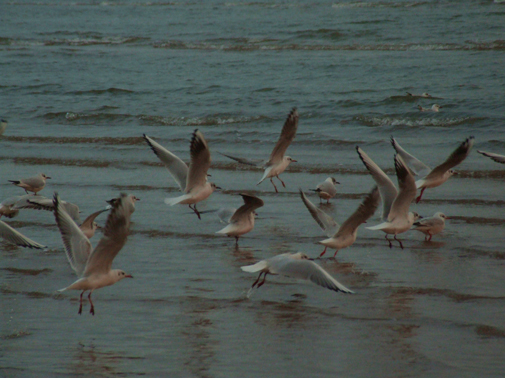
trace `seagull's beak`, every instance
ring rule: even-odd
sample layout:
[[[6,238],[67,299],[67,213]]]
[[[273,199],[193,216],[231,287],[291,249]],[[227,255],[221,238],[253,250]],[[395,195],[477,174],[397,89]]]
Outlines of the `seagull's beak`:
[[[99,229],[103,229],[103,227],[97,224],[96,228]]]
[[[451,217],[447,216],[445,216],[445,219],[453,219]]]
[[[340,182],[336,182],[336,184],[340,184]]]
[[[46,176],[45,178],[47,179],[51,179],[51,177]]]
[[[297,160],[291,159],[291,162],[297,162]]]
[[[125,278],[133,278],[133,276],[128,274],[129,275],[125,275]]]
[[[217,186],[214,188],[217,190],[222,190],[222,188]]]

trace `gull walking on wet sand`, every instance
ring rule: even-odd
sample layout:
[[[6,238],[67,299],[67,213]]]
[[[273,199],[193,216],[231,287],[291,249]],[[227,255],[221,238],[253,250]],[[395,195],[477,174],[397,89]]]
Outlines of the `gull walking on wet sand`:
[[[433,235],[439,234],[445,227],[445,220],[450,218],[441,212],[437,212],[431,217],[424,218],[417,220],[419,221],[414,222],[412,229],[421,232],[425,234],[425,241],[431,241]]]
[[[257,184],[257,185],[261,184],[264,180],[269,178],[277,194],[278,190],[272,179],[275,177],[282,183],[283,187],[286,187],[284,182],[278,176],[285,171],[285,170],[291,162],[297,162],[289,156],[285,156],[285,152],[295,137],[298,125],[299,116],[296,108],[293,108],[286,119],[279,138],[272,152],[268,161],[244,159],[224,154],[223,155],[244,164],[261,167],[265,169],[263,177]]]
[[[51,177],[47,176],[43,173],[38,174],[29,178],[18,180],[7,180],[10,182],[17,186],[18,186],[24,189],[26,193],[31,192],[35,194],[40,191],[45,187],[46,181],[47,179],[51,179]]]
[[[184,191],[184,195],[174,198],[166,198],[164,202],[168,205],[172,206],[178,204],[188,204],[191,209],[196,213],[199,219],[201,219],[200,214],[196,207],[197,203],[207,198],[213,193],[215,189],[221,189],[213,183],[207,181],[207,172],[211,163],[211,158],[210,151],[202,133],[196,129],[193,134],[190,147],[191,162],[187,174],[186,184]]]
[[[403,250],[403,243],[397,237],[398,234],[405,232],[410,229],[413,223],[420,217],[416,212],[409,212],[410,205],[416,195],[416,187],[413,175],[407,166],[399,155],[395,155],[395,168],[399,186],[398,191],[390,178],[370,158],[361,148],[356,147],[359,156],[378,186],[383,204],[382,218],[384,222],[375,226],[366,228],[372,230],[380,230],[386,233],[385,237],[392,249],[392,244],[388,237],[389,234],[393,234],[395,239]]]
[[[316,186],[316,189],[309,189],[312,191],[316,192],[318,195],[320,199],[320,204],[322,199],[327,200],[327,203],[330,203],[329,200],[334,197],[337,193],[337,189],[335,185],[340,184],[336,179],[332,177],[328,177],[324,182],[320,183]]]
[[[232,216],[229,221],[229,225],[215,233],[220,234],[225,234],[230,237],[235,237],[236,241],[236,246],[238,246],[238,241],[240,236],[249,232],[254,228],[255,216],[255,210],[263,206],[264,204],[263,200],[257,197],[243,193],[241,193],[244,203]]]
[[[423,178],[415,182],[417,189],[421,189],[421,193],[416,199],[416,203],[419,203],[426,188],[433,188],[442,185],[453,175],[457,173],[452,169],[461,163],[466,159],[470,152],[474,143],[474,137],[470,136],[456,148],[446,160],[441,164],[432,169],[410,154],[403,149],[396,140],[392,136],[391,143],[396,151],[402,158],[413,172]]]
[[[54,213],[57,225],[60,231],[68,260],[71,266],[80,278],[69,286],[58,291],[73,290],[81,290],[79,312],[77,313],[82,314],[82,297],[85,292],[89,291],[88,299],[90,303],[90,313],[94,315],[94,307],[91,297],[93,290],[112,285],[125,278],[133,277],[121,270],[111,268],[113,260],[125,244],[128,236],[132,211],[132,197],[125,194],[115,201],[108,216],[102,237],[94,249],[89,240],[77,225],[60,205],[59,195],[54,193]]]
[[[347,247],[353,244],[357,237],[358,227],[369,219],[375,212],[378,206],[380,197],[378,188],[375,186],[365,198],[356,211],[340,226],[328,215],[314,205],[305,195],[300,188],[300,193],[302,200],[314,219],[329,238],[318,242],[326,247],[319,257],[321,257],[325,254],[328,247],[336,249],[333,259],[339,250]]]
[[[260,288],[264,283],[268,274],[276,275],[277,274],[298,279],[309,280],[314,283],[325,288],[338,292],[349,293],[354,293],[352,291],[340,283],[321,267],[315,263],[305,254],[299,252],[294,254],[288,253],[284,253],[248,266],[242,266],[241,269],[246,272],[260,272],[258,277],[252,285],[251,290],[255,287]],[[262,274],[264,279],[260,282]]]

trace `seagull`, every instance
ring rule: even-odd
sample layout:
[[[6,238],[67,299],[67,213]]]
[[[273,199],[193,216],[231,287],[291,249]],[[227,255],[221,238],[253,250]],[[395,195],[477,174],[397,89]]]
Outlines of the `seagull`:
[[[125,244],[129,233],[130,220],[132,212],[132,196],[124,194],[115,202],[107,219],[104,230],[104,234],[94,249],[89,240],[82,231],[61,206],[58,194],[54,193],[54,213],[57,225],[60,231],[68,260],[72,268],[80,278],[69,286],[57,291],[74,290],[81,290],[79,312],[77,313],[82,314],[82,299],[84,292],[89,291],[88,299],[91,305],[90,313],[94,315],[94,307],[91,297],[92,292],[96,289],[112,285],[124,278],[132,278],[132,276],[121,270],[111,268],[113,260]]]
[[[129,195],[128,208],[129,211],[132,215],[134,211],[135,213],[135,205],[136,201],[140,201],[140,198],[137,197],[133,195]],[[105,200],[107,201],[105,202],[109,204],[105,209],[106,210],[111,210],[114,205],[117,201],[121,200],[122,197],[116,197],[118,198],[113,198],[110,200]]]
[[[5,200],[0,203],[0,219],[3,215],[4,216],[8,218],[12,218],[16,217],[19,213],[19,210],[13,209],[13,208],[18,200],[25,196],[15,196],[9,198]],[[31,195],[25,195],[28,196],[33,196]]]
[[[407,96],[410,97],[414,97],[427,98],[431,98],[433,97],[429,94],[425,92],[419,95],[410,93],[408,92],[406,92]]]
[[[46,248],[46,247],[34,241],[23,235],[3,221],[0,221],[0,236],[7,241],[17,245],[23,247],[38,249],[42,249]]]
[[[420,105],[418,105],[418,109],[422,112],[439,112],[439,108],[440,109],[443,107],[437,104],[433,104],[431,108],[425,108]]]
[[[8,121],[7,121],[3,119],[1,120],[0,121],[0,137],[3,134],[6,129],[8,125]]]
[[[249,232],[254,228],[255,216],[255,210],[263,206],[264,204],[263,200],[257,197],[243,193],[241,195],[245,203],[237,210],[236,210],[230,219],[228,224],[225,228],[215,233],[220,234],[225,234],[230,237],[233,236],[236,240],[236,246],[238,246],[238,241],[240,236]]]
[[[441,212],[437,212],[431,217],[423,218],[417,221],[413,224],[414,230],[421,232],[425,234],[425,241],[431,241],[432,236],[442,232],[445,227],[445,220],[450,218]]]
[[[31,192],[35,194],[43,189],[46,183],[46,179],[51,179],[51,177],[47,176],[43,173],[37,175],[29,178],[18,180],[7,180],[10,182],[17,186],[18,186],[24,189],[26,193]]]
[[[90,239],[94,236],[96,229],[101,228],[95,221],[96,217],[104,212],[108,211],[110,209],[104,209],[95,212],[89,215],[83,222],[79,227],[84,234],[88,239]]]
[[[294,278],[309,280],[318,285],[337,292],[350,293],[354,292],[341,284],[322,268],[308,258],[308,256],[300,252],[292,254],[290,253],[284,253],[248,266],[242,266],[241,269],[246,272],[260,272],[257,280],[253,283],[252,288],[256,286],[259,288],[264,284],[267,274],[278,274]],[[263,274],[263,280],[259,282]]]
[[[289,156],[285,156],[285,152],[295,137],[298,125],[299,116],[296,108],[293,108],[286,119],[279,138],[272,152],[268,161],[243,159],[229,155],[221,154],[240,163],[255,166],[263,167],[265,170],[263,177],[257,184],[258,185],[268,178],[269,178],[277,194],[278,190],[272,179],[276,176],[285,188],[286,187],[284,182],[279,177],[280,174],[285,171],[285,170],[291,162],[298,162]]]
[[[188,166],[178,157],[169,151],[149,137],[145,134],[142,135],[146,141],[156,155],[166,167],[171,175],[177,183],[181,191],[184,192],[186,185],[188,173]]]
[[[29,209],[50,211],[54,211],[54,204],[52,199],[43,196],[37,195],[24,195],[19,198],[11,208],[13,210],[17,211],[25,209]],[[80,211],[78,206],[72,203],[65,201],[60,201],[60,204],[65,210],[76,222],[80,222]]]
[[[384,222],[375,226],[366,228],[373,230],[380,230],[386,233],[385,237],[392,249],[392,243],[388,238],[388,234],[393,234],[396,241],[398,241],[403,250],[403,245],[401,241],[397,239],[397,235],[410,229],[413,223],[420,217],[416,212],[409,212],[410,205],[416,195],[416,187],[413,175],[399,154],[395,155],[395,168],[399,186],[399,192],[389,177],[365,154],[361,148],[357,147],[357,151],[362,161],[378,185],[383,204],[382,218]]]
[[[419,203],[426,188],[433,188],[439,186],[448,180],[453,175],[457,173],[451,169],[463,162],[469,154],[474,143],[474,137],[470,136],[456,148],[448,158],[441,164],[437,166],[432,170],[426,165],[405,151],[392,136],[391,138],[391,142],[396,151],[413,171],[413,172],[423,178],[415,182],[417,189],[421,189],[421,193],[416,199],[416,203]]]
[[[477,152],[481,154],[490,158],[496,162],[500,163],[505,164],[505,156],[493,153],[482,151],[478,150]]]
[[[316,186],[316,189],[310,189],[311,191],[315,191],[318,195],[320,199],[320,203],[321,203],[321,199],[325,199],[329,204],[329,200],[335,196],[337,192],[336,186],[335,185],[340,183],[336,181],[336,179],[332,177],[328,177],[324,182],[320,183]]]
[[[375,212],[378,206],[380,196],[377,186],[375,186],[365,198],[358,208],[340,227],[332,218],[310,202],[300,188],[300,193],[302,200],[312,216],[329,238],[318,242],[326,247],[319,257],[321,257],[325,254],[328,247],[336,249],[334,258],[339,250],[347,247],[353,244],[356,240],[358,228],[361,224],[366,222]]]
[[[207,172],[211,163],[210,151],[202,133],[196,129],[193,134],[190,147],[191,162],[187,174],[186,184],[184,191],[184,195],[174,198],[166,198],[164,202],[168,205],[172,206],[176,204],[188,204],[191,209],[196,213],[199,219],[201,219],[200,214],[196,207],[197,203],[207,198],[213,193],[215,189],[221,189],[213,183],[207,181]]]

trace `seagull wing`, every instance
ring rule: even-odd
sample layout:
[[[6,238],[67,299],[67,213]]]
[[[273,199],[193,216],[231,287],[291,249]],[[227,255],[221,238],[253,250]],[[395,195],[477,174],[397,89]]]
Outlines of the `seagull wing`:
[[[55,192],[53,199],[53,209],[57,225],[61,235],[68,261],[73,269],[79,277],[83,274],[85,267],[92,250],[92,246],[89,240],[62,206],[58,193]]]
[[[269,268],[271,273],[278,274],[298,279],[309,280],[318,285],[328,289],[336,291],[336,292],[353,293],[352,291],[340,283],[321,267],[312,261],[308,260],[299,260],[286,256],[286,258],[281,260],[273,261],[272,262]]]
[[[250,195],[244,193],[240,193],[244,201],[244,205],[237,209],[237,210],[230,219],[231,224],[239,222],[242,219],[247,216],[252,212],[264,205],[264,201],[258,197]]]
[[[194,187],[203,186],[207,181],[207,172],[211,163],[210,151],[202,133],[196,129],[193,134],[190,146],[191,163],[190,163],[185,191],[185,193],[189,193]]]
[[[126,242],[129,232],[131,212],[131,196],[122,193],[120,198],[114,203],[105,225],[103,234],[104,234],[90,256],[84,272],[84,276],[88,276],[95,273],[108,273],[111,268],[113,260],[122,248]]]
[[[431,168],[407,152],[405,151],[393,137],[391,137],[391,142],[394,149],[399,154],[416,176],[424,177],[430,173]]]
[[[23,201],[18,201],[15,206],[24,209],[30,209],[50,211],[54,211],[54,205],[53,200],[42,196],[30,196]],[[61,207],[63,207],[70,217],[75,221],[80,221],[79,211],[79,207],[75,204],[60,200],[59,203]]]
[[[371,191],[365,198],[356,210],[342,225],[338,231],[333,237],[336,238],[338,237],[340,233],[345,234],[352,234],[359,226],[367,221],[375,212],[378,206],[380,197],[379,191],[377,186],[375,186]]]
[[[108,211],[110,209],[102,209],[104,210],[100,210],[89,215],[82,223],[79,227],[82,228],[92,229],[92,225],[97,216],[104,212]]]
[[[169,151],[149,137],[145,134],[142,135],[146,141],[156,155],[166,167],[171,175],[177,183],[181,190],[181,192],[185,190],[188,172],[188,166],[178,157]]]
[[[218,154],[220,154],[231,159],[236,161],[242,164],[260,167],[264,166],[267,162],[263,159],[249,159],[237,157],[221,153]]]
[[[493,153],[482,151],[476,151],[479,153],[490,158],[496,162],[500,163],[505,164],[505,156]]]
[[[296,108],[293,108],[288,115],[283,127],[279,138],[270,156],[268,164],[275,164],[283,160],[285,152],[295,137],[298,125],[299,116]]]
[[[382,170],[360,147],[356,147],[357,152],[365,166],[368,170],[377,184],[383,204],[382,217],[383,220],[387,219],[393,202],[398,194],[398,191],[395,186],[391,180]]]
[[[22,247],[42,249],[46,247],[30,239],[19,232],[10,226],[6,223],[0,220],[0,237],[12,243]]]
[[[446,161],[439,165],[434,168],[426,177],[427,180],[432,177],[436,177],[443,174],[450,169],[458,165],[464,161],[469,154],[474,143],[474,138],[472,135],[459,145],[460,146],[453,151]]]
[[[315,206],[306,196],[301,189],[299,189],[302,200],[309,212],[313,218],[318,224],[323,231],[328,237],[332,237],[336,233],[339,228],[339,224],[335,220],[320,209]]]
[[[395,167],[399,185],[399,191],[397,196],[393,202],[390,212],[388,216],[388,221],[392,221],[395,217],[408,214],[410,205],[415,198],[417,191],[414,177],[412,173],[398,153],[395,157]]]

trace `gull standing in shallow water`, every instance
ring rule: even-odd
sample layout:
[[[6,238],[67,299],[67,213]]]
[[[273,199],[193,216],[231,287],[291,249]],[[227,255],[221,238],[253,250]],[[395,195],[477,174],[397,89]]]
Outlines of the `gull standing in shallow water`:
[[[297,131],[299,116],[296,108],[293,108],[286,119],[279,138],[267,162],[240,158],[229,155],[221,154],[240,163],[255,166],[262,166],[265,170],[263,177],[257,184],[258,185],[268,178],[269,178],[277,194],[278,190],[272,179],[276,176],[285,188],[286,187],[284,182],[278,176],[283,173],[290,163],[296,161],[289,156],[285,156],[285,152],[295,137]]]
[[[357,231],[359,226],[367,221],[375,212],[378,206],[380,196],[377,186],[375,186],[365,198],[356,211],[340,226],[327,214],[310,202],[300,188],[300,193],[302,200],[314,219],[329,238],[318,242],[326,247],[319,257],[321,257],[325,254],[328,247],[336,249],[334,258],[339,250],[347,247],[353,244],[357,237]]]
[[[490,158],[496,162],[503,164],[505,164],[505,156],[489,152],[477,150],[479,151],[476,151],[484,156],[485,156]]]
[[[71,266],[80,278],[71,285],[58,291],[73,290],[81,290],[79,312],[77,313],[82,314],[82,299],[84,292],[89,291],[88,299],[91,305],[90,313],[94,315],[94,307],[91,297],[92,292],[96,289],[112,285],[124,278],[133,278],[121,270],[111,268],[113,260],[125,244],[129,233],[130,220],[134,207],[134,197],[123,194],[113,204],[104,229],[104,234],[94,250],[89,240],[77,225],[60,205],[59,196],[55,192],[54,197],[54,211],[56,222],[61,234],[67,257]]]
[[[321,199],[325,199],[329,204],[329,200],[334,197],[337,193],[337,191],[336,184],[340,184],[340,183],[336,181],[336,179],[332,177],[328,177],[324,182],[320,183],[316,186],[316,189],[309,189],[312,191],[316,192],[318,195],[320,199],[320,203],[321,203]]]
[[[211,158],[210,151],[202,133],[196,129],[192,136],[190,147],[191,162],[187,173],[186,182],[184,190],[184,195],[174,198],[166,198],[164,202],[168,205],[172,206],[176,204],[188,204],[191,209],[196,213],[199,219],[201,219],[200,214],[196,207],[197,203],[207,198],[213,193],[215,189],[221,189],[213,183],[207,181],[207,172],[211,163]],[[178,184],[183,188],[181,183]]]
[[[399,192],[389,177],[368,157],[361,148],[357,147],[357,151],[362,161],[378,185],[383,204],[383,209],[382,218],[384,222],[375,226],[366,228],[373,230],[380,230],[386,233],[385,237],[392,249],[392,243],[388,238],[388,234],[393,234],[396,241],[398,241],[403,250],[403,243],[397,238],[397,234],[403,233],[410,229],[413,223],[419,219],[419,215],[415,212],[409,212],[410,205],[416,195],[416,187],[413,175],[402,159],[399,154],[395,155],[395,168],[399,186]]]
[[[0,121],[0,137],[3,134],[6,129],[8,125],[8,121],[7,121],[3,119],[1,120]]]
[[[215,233],[221,234],[225,234],[230,237],[235,237],[237,247],[238,245],[238,241],[240,236],[249,232],[254,228],[255,216],[255,210],[264,205],[264,201],[255,196],[241,193],[244,203],[239,209],[234,212],[229,221],[229,225]]]
[[[451,219],[441,212],[436,212],[433,217],[429,217],[420,219],[414,223],[412,229],[421,232],[425,234],[425,241],[431,241],[432,236],[442,232],[445,227],[445,219]]]
[[[393,137],[391,137],[391,142],[395,150],[412,170],[415,174],[423,177],[415,182],[417,189],[421,189],[421,193],[416,199],[416,203],[419,203],[426,188],[433,188],[439,186],[448,180],[453,175],[457,173],[451,169],[463,162],[469,154],[474,143],[474,137],[470,136],[456,148],[448,158],[441,164],[437,166],[432,170],[426,165],[403,149]]]
[[[350,293],[354,292],[341,284],[322,268],[311,260],[308,256],[300,252],[292,254],[290,253],[284,253],[248,266],[242,266],[241,269],[246,272],[260,272],[258,278],[253,284],[251,288],[260,287],[264,284],[267,274],[277,275],[276,274],[299,279],[309,280],[318,285],[337,292]],[[260,279],[263,274],[264,276],[260,283]]]
[[[17,186],[18,186],[24,189],[26,193],[31,192],[35,194],[40,191],[44,188],[46,183],[46,179],[51,179],[51,177],[47,176],[43,173],[38,174],[29,178],[18,180],[7,180],[10,182]]]

